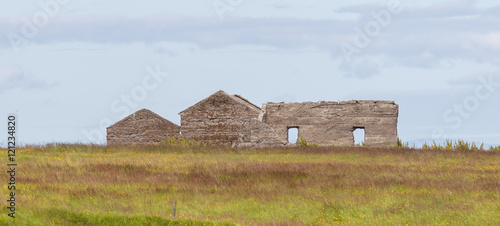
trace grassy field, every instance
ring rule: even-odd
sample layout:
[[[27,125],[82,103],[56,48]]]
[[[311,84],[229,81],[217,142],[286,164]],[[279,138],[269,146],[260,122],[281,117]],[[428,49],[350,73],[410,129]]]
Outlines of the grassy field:
[[[1,225],[218,225],[280,225],[377,224],[420,225],[424,224],[451,225],[500,225],[500,151],[461,151],[370,148],[339,148],[239,149],[146,147],[126,148],[77,145],[50,145],[41,147],[24,147],[17,152],[16,220],[7,216],[8,182],[9,178],[4,169],[3,177],[3,198],[0,219]],[[5,155],[0,162],[3,168],[7,169],[6,150],[1,150]],[[174,202],[177,202],[177,217],[172,216]]]

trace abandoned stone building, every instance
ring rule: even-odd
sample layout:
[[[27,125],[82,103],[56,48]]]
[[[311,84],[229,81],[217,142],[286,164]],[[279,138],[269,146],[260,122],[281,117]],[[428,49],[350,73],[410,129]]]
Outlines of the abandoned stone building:
[[[365,129],[364,143],[368,146],[388,146],[397,144],[398,105],[391,101],[379,101],[365,100],[336,102],[330,101],[295,103],[266,103],[260,108],[239,95],[229,95],[223,91],[219,91],[180,112],[181,122],[180,127],[148,110],[143,109],[107,128],[107,140],[109,145],[122,144],[132,144],[159,143],[168,136],[179,136],[199,141],[209,141],[220,144],[228,144],[239,147],[252,146],[280,146],[289,145],[289,137],[291,128],[298,130],[298,137],[304,138],[308,143],[322,145],[333,145],[348,146],[354,143],[353,131],[357,129]]]
[[[126,117],[107,128],[107,145],[132,145],[156,143],[162,142],[167,136],[178,137],[181,128],[177,125],[151,111],[146,109],[142,109]]]

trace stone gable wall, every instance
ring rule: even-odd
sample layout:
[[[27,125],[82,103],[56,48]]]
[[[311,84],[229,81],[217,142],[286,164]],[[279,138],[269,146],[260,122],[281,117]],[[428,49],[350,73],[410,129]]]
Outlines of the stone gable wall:
[[[135,145],[159,143],[165,140],[167,135],[173,137],[178,137],[180,130],[179,126],[148,111],[139,111],[127,117],[113,126],[107,128],[107,145]]]
[[[218,144],[236,144],[251,141],[251,135],[249,127],[251,121],[257,119],[260,112],[261,111],[240,102],[227,95],[213,96],[209,99],[188,110],[180,113],[181,117],[181,133],[183,137],[199,141],[209,141]]]

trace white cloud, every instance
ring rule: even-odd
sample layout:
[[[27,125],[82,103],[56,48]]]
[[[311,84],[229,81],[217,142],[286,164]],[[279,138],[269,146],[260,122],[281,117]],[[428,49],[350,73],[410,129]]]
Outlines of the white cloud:
[[[213,18],[178,17],[165,14],[136,18],[122,16],[84,15],[62,15],[53,21],[31,41],[43,44],[47,43],[72,41],[106,43],[129,42],[139,42],[152,43],[165,41],[174,42],[191,42],[203,48],[216,48],[234,45],[267,45],[282,48],[297,48],[312,47],[320,49],[328,49],[337,51],[336,57],[342,57],[338,45],[348,37],[347,41],[352,40],[356,26],[362,29],[366,20],[371,19],[371,12],[383,9],[384,5],[365,4],[343,8],[338,12],[355,12],[364,16],[359,20],[323,20],[272,18],[234,18],[223,23]],[[436,65],[425,61],[453,57],[477,59],[482,58],[486,59],[497,56],[492,51],[500,49],[500,28],[493,26],[500,23],[500,14],[493,14],[499,10],[495,8],[483,9],[474,8],[473,1],[455,1],[417,8],[407,8],[400,14],[394,15],[391,24],[363,51],[363,55],[375,55],[384,54],[405,65],[427,67]],[[9,28],[17,27],[20,31],[23,25],[21,18],[1,18],[0,27]]]
[[[344,76],[347,77],[363,79],[372,77],[378,75],[379,75],[382,66],[378,63],[371,59],[364,59],[350,63],[344,62],[339,66],[340,71],[341,70],[345,72]]]
[[[0,91],[3,91],[16,88],[31,89],[46,89],[55,85],[55,83],[48,83],[45,81],[37,78],[29,74],[25,73],[24,69],[20,66],[9,66],[5,67],[0,67]]]
[[[493,31],[495,32],[483,33],[472,33],[470,38],[471,42],[476,44],[482,48],[486,48],[484,49],[490,48],[494,50],[500,50],[500,31]]]
[[[61,15],[44,28],[39,35],[30,41],[40,44],[64,42],[113,43],[132,43],[141,42],[155,45],[162,42],[177,43],[190,43],[201,48],[220,48],[243,45],[254,46],[268,46],[279,49],[292,49],[313,48],[331,52],[334,59],[344,57],[339,47],[340,43],[353,42],[356,27],[363,29],[366,21],[373,20],[371,13],[387,8],[382,4],[359,4],[341,8],[333,13],[348,13],[360,15],[359,19],[324,19],[320,20],[293,18],[240,18],[234,17],[222,23],[217,18],[185,17],[168,14],[158,14],[140,17],[129,17],[121,15],[71,14]],[[345,63],[339,65],[339,69],[351,76],[359,78],[368,78],[381,73],[381,66],[401,66],[419,68],[436,68],[443,67],[442,62],[451,59],[459,59],[499,65],[500,57],[497,53],[500,48],[500,28],[494,25],[500,23],[500,7],[478,8],[474,7],[475,1],[447,1],[425,6],[412,6],[403,4],[404,8],[403,12],[393,16],[390,25],[383,30],[380,36],[372,39],[371,44],[353,57],[357,63],[349,65]],[[22,18],[0,18],[0,28],[23,28]],[[152,51],[174,57],[180,53],[168,48],[158,47]],[[0,42],[0,48],[10,48],[9,44]],[[379,63],[365,60],[377,57]],[[278,4],[279,8],[286,5]]]

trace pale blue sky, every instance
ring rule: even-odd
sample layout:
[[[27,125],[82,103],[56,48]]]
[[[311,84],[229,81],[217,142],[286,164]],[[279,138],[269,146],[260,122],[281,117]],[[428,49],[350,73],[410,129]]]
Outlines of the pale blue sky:
[[[300,102],[305,101],[367,99],[395,100],[400,106],[398,133],[402,140],[418,144],[444,138],[459,139],[500,145],[500,30],[500,2],[491,0],[438,1],[372,0],[345,2],[321,0],[300,1],[296,0],[197,0],[175,1],[171,0],[131,1],[127,0],[87,1],[68,0],[12,1],[0,0],[0,115],[6,119],[10,112],[19,114],[19,140],[25,144],[37,144],[51,142],[105,142],[105,127],[142,108],[147,108],[176,123],[180,123],[179,112],[218,90],[240,94],[259,106],[268,101]],[[350,61],[343,52],[346,45],[355,48]],[[165,73],[156,79],[150,75],[147,68]],[[391,6],[398,3],[399,11],[390,13]],[[0,145],[5,146],[7,135],[0,136]],[[131,97],[131,103],[124,102],[123,96]],[[225,8],[214,9],[214,2]]]

